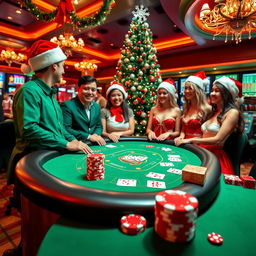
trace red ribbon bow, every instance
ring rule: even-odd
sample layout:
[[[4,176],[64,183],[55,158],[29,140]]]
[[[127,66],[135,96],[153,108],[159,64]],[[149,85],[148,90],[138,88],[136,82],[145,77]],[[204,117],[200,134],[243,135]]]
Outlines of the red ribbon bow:
[[[122,122],[124,120],[123,117],[123,109],[120,107],[111,107],[110,110],[111,116],[115,116],[115,121],[120,122]]]
[[[68,22],[67,23],[71,21],[70,16],[70,12],[74,10],[71,0],[61,0],[58,6],[58,9],[56,17],[56,22],[60,24],[63,24],[64,22]]]

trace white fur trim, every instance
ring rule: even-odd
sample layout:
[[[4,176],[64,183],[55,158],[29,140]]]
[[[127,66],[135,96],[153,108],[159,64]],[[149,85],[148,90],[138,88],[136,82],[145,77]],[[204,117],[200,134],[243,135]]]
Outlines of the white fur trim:
[[[238,97],[239,91],[239,90],[234,81],[225,76],[224,76],[220,78],[216,80],[215,80],[213,84],[215,84],[217,82],[223,85],[231,94],[234,100]]]
[[[171,83],[167,82],[163,81],[165,82],[160,83],[160,84],[157,89],[157,91],[162,88],[165,89],[171,94],[175,96],[175,98],[178,98],[178,95],[177,95],[175,87]]]
[[[186,82],[191,82],[195,84],[200,88],[201,88],[203,91],[205,86],[209,84],[209,80],[208,79],[204,79],[204,80],[197,76],[189,76],[186,80]],[[208,81],[208,84],[207,83]]]
[[[124,99],[126,99],[128,95],[127,94],[124,88],[125,87],[120,86],[122,85],[117,84],[113,84],[107,89],[106,93],[107,97],[110,92],[111,91],[116,89],[122,92],[124,96]]]
[[[63,61],[67,59],[67,57],[63,52],[59,46],[55,48],[44,52],[29,59],[28,62],[30,66],[32,71],[36,71],[44,68],[50,66],[50,65],[58,62]]]

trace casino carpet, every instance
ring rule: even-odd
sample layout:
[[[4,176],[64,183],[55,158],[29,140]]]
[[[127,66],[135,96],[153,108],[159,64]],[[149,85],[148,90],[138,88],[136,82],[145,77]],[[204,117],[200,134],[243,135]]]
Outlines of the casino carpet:
[[[9,203],[9,198],[12,194],[12,186],[6,186],[6,184],[5,173],[0,173],[0,256],[7,249],[11,248],[15,248],[19,244],[20,238],[20,228],[21,230],[20,223],[20,216],[18,212],[14,209],[12,209],[10,214],[9,216],[5,216],[5,214],[6,208]],[[241,165],[241,175],[248,175],[249,172],[253,164],[251,163],[244,163],[242,164]]]

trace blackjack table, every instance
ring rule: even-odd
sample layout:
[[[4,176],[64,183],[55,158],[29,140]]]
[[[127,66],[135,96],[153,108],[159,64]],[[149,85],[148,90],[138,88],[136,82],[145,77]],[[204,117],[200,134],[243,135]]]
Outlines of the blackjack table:
[[[105,225],[114,225],[118,230],[118,222],[121,216],[128,213],[136,213],[145,216],[148,220],[148,225],[153,226],[155,198],[156,193],[162,190],[172,189],[185,191],[196,197],[199,202],[199,211],[201,215],[211,206],[220,191],[220,166],[217,158],[210,152],[195,145],[186,145],[179,147],[174,146],[173,141],[149,141],[145,138],[139,137],[127,137],[122,139],[117,143],[107,142],[105,146],[90,145],[94,152],[104,154],[104,166],[105,170],[104,179],[92,181],[86,179],[87,167],[87,156],[80,152],[70,154],[61,152],[44,150],[31,153],[20,160],[16,168],[16,173],[22,200],[22,223],[23,251],[25,255],[35,255],[42,241],[52,225],[62,219],[77,221],[81,224],[81,228],[88,224],[101,225],[106,232]],[[181,171],[186,164],[206,167],[207,171],[204,185],[193,184],[182,180]]]

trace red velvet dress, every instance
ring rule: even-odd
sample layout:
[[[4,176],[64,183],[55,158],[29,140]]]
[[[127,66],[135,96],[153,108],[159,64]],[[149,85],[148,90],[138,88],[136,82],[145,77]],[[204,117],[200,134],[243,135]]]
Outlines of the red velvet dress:
[[[187,121],[184,120],[184,118],[182,118],[182,128],[185,134],[185,139],[187,139],[195,137],[200,137],[202,136],[202,132],[201,127],[202,123],[201,120],[194,118],[192,118]]]
[[[221,172],[224,174],[228,174],[235,175],[232,164],[231,163],[227,155],[224,150],[223,150],[221,146],[213,145],[208,145],[200,144],[198,145],[212,152],[218,159],[220,163],[221,168]]]
[[[152,129],[155,133],[157,137],[162,134],[169,131],[173,131],[175,127],[175,119],[173,118],[171,118],[164,120],[160,123],[156,117],[154,116],[153,115],[152,122]],[[171,139],[171,137],[166,138],[169,139]]]

